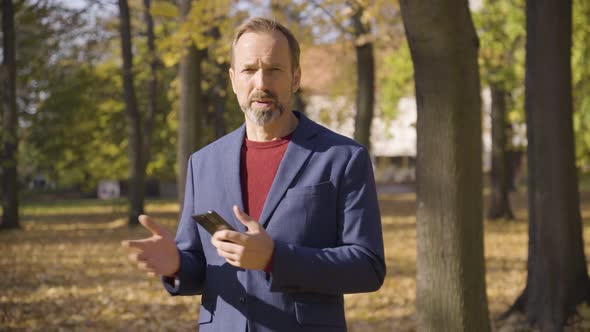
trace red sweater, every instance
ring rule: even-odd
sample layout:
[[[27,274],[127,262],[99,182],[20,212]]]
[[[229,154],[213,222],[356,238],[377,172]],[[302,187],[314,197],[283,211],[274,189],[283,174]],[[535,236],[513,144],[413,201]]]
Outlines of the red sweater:
[[[256,142],[245,139],[241,152],[240,176],[243,201],[245,212],[255,220],[259,220],[265,201],[274,179],[281,161],[290,141],[290,135],[281,139],[268,142]],[[264,270],[269,273],[272,269],[272,255],[271,259]]]

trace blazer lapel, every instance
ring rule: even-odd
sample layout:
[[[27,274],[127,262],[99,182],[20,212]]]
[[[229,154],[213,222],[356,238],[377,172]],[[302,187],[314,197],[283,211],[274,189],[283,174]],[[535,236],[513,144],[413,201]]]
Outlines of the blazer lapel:
[[[266,199],[259,221],[265,228],[270,219],[270,217],[278,204],[306,161],[309,157],[313,150],[311,139],[316,133],[317,128],[312,121],[308,119],[302,114],[295,112],[300,121],[292,136],[291,141],[282,159]]]
[[[244,208],[243,203],[243,198],[241,190],[240,171],[241,148],[244,140],[245,130],[245,125],[243,125],[232,133],[230,138],[227,142],[225,149],[221,154],[221,159],[222,163],[225,188],[230,204],[238,206],[243,212]],[[239,230],[246,231],[246,227],[242,223],[237,220],[235,220],[234,224]],[[233,217],[233,210],[230,206],[231,214]]]

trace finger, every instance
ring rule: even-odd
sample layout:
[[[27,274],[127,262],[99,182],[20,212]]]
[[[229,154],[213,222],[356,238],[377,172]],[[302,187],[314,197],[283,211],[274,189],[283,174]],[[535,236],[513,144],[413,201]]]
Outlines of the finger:
[[[148,260],[148,256],[146,252],[144,251],[142,251],[138,253],[136,258],[137,258],[138,261],[146,261]]]
[[[147,261],[148,256],[144,253],[146,252],[138,252],[130,254],[129,253],[128,258],[131,260],[136,262],[143,261]]]
[[[239,260],[227,259],[228,258],[224,259],[231,265],[237,267],[242,267],[241,262]]]
[[[253,220],[250,216],[241,210],[237,205],[233,205],[233,211],[235,215],[240,221],[245,222],[252,220]]]
[[[158,275],[158,268],[155,266],[153,261],[148,261],[139,261],[144,264],[143,270],[147,271],[148,275],[151,271],[154,275]]]
[[[215,248],[228,252],[233,253],[238,253],[242,251],[243,251],[243,246],[238,244],[214,238],[213,239],[212,237],[211,242]]]
[[[139,269],[144,270],[149,270],[149,268],[147,262],[140,261],[137,265]]]
[[[215,232],[212,238],[218,241],[231,242],[235,244],[244,245],[246,242],[248,238],[249,237],[245,234],[238,232],[226,230],[221,230],[223,231],[219,231]]]
[[[149,244],[147,243],[152,241],[148,238],[149,239],[133,240],[127,240],[122,242],[122,246],[128,248],[134,248],[142,250],[146,249],[148,245]]]
[[[237,260],[241,257],[239,255],[223,251],[224,250],[217,249],[217,255],[225,259],[233,260]]]
[[[254,219],[244,212],[236,205],[233,206],[233,211],[236,217],[243,225],[247,227],[249,231],[254,230],[256,230],[259,225],[258,221],[254,220]]]
[[[167,231],[164,227],[157,223],[151,218],[147,215],[140,215],[139,218],[140,223],[154,235],[167,235]]]

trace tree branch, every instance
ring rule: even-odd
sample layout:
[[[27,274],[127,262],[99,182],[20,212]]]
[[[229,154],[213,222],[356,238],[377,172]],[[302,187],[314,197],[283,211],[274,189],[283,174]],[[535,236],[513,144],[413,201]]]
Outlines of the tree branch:
[[[309,0],[309,2],[315,6],[317,8],[321,10],[329,17],[332,22],[336,27],[338,29],[343,33],[346,34],[354,34],[354,31],[351,30],[345,27],[342,23],[338,21],[332,13],[326,8],[321,5],[318,1],[314,0]]]

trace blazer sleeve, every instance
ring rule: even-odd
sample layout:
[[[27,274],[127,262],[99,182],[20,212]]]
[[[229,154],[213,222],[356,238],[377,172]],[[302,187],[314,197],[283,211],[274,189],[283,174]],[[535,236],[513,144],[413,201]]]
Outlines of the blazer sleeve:
[[[194,192],[194,185],[192,155],[188,162],[183,209],[179,225],[176,236],[176,243],[178,251],[180,255],[180,268],[175,277],[176,278],[162,278],[163,284],[166,290],[172,295],[201,295],[205,277],[206,261],[204,254],[197,225],[192,219],[195,193]]]
[[[349,161],[344,172],[338,192],[338,222],[340,227],[339,246],[321,249],[305,247],[294,244],[275,241],[275,250],[273,254],[273,269],[270,279],[271,291],[294,292],[308,292],[330,294],[368,292],[378,290],[383,283],[386,273],[381,222],[375,183],[369,154],[363,146],[357,150]]]

